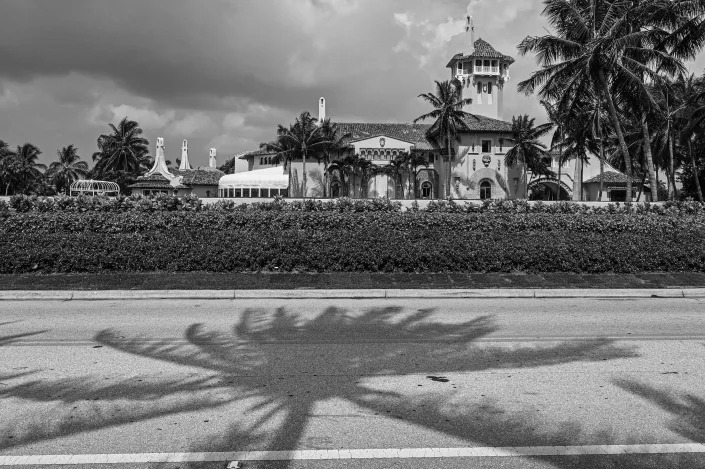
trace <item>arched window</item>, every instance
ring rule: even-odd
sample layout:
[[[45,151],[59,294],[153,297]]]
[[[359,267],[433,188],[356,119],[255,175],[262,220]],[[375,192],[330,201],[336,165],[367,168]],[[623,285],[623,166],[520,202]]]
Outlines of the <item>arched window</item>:
[[[263,157],[260,157],[259,162],[260,165],[263,165]]]
[[[426,181],[421,184],[421,197],[424,199],[428,199],[432,198],[432,185],[430,182]]]
[[[489,181],[485,180],[480,183],[480,199],[484,200],[487,199],[491,199],[492,194],[491,193],[491,184]]]
[[[488,82],[488,94],[492,95],[492,82]]]

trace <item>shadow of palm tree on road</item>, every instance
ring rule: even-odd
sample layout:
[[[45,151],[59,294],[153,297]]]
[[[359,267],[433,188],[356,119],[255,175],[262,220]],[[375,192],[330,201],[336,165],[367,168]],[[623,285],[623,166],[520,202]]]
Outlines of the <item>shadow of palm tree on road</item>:
[[[307,447],[302,435],[316,404],[339,398],[376,413],[393,414],[411,423],[483,445],[520,444],[574,444],[580,428],[579,424],[570,423],[546,433],[532,426],[525,416],[507,417],[496,407],[468,408],[450,415],[441,409],[438,397],[421,407],[399,392],[374,390],[361,383],[365,378],[392,378],[418,374],[443,374],[526,367],[539,367],[581,361],[591,362],[637,356],[633,349],[616,346],[611,340],[583,341],[552,346],[513,348],[487,346],[479,347],[473,342],[497,330],[490,316],[482,316],[460,324],[448,324],[432,321],[433,310],[423,310],[407,315],[398,307],[374,308],[360,315],[350,315],[343,309],[332,307],[307,322],[281,308],[271,312],[246,310],[230,334],[209,331],[201,324],[191,325],[186,332],[187,344],[146,341],[144,337],[126,339],[117,331],[103,330],[94,338],[101,344],[129,354],[198,369],[207,374],[205,378],[150,382],[131,381],[107,385],[92,377],[47,381],[33,381],[0,390],[0,396],[67,405],[83,400],[100,399],[103,407],[121,399],[128,399],[131,405],[116,412],[104,407],[97,413],[58,420],[54,426],[47,426],[37,414],[36,422],[13,429],[11,424],[4,427],[18,433],[13,442],[0,441],[0,449],[161,416],[219,407],[248,400],[257,402],[249,407],[250,426],[232,425],[221,439],[212,438],[197,445],[192,451],[230,451],[248,449],[290,450]],[[157,403],[154,399],[169,396],[168,403]],[[288,463],[280,462],[277,467],[286,467]]]
[[[674,419],[669,423],[668,428],[692,441],[705,442],[705,400],[687,393],[679,393],[666,389],[660,389],[632,380],[625,380],[621,381],[614,381],[615,385],[654,404],[673,415]]]

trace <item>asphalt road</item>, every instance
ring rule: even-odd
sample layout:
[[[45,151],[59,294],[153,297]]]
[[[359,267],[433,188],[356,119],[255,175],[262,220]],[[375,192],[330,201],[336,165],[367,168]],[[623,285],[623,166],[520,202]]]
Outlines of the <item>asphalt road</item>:
[[[409,300],[46,301],[0,302],[0,455],[207,452],[262,450],[497,447],[705,443],[705,393],[703,369],[705,353],[705,299]],[[705,454],[675,453],[663,455],[583,456],[542,456],[538,457],[249,462],[244,467],[310,468],[467,467],[480,468],[705,467]],[[137,464],[141,467],[224,467],[223,463]]]

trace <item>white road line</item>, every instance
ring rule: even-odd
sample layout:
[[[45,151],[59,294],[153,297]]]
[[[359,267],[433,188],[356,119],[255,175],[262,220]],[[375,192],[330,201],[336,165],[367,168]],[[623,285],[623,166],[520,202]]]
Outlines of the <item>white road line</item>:
[[[505,447],[410,448],[365,449],[268,451],[165,453],[108,454],[54,455],[22,455],[0,456],[0,466],[35,465],[66,465],[175,462],[204,461],[215,462],[238,460],[242,461],[265,460],[326,460],[349,459],[445,458],[555,456],[647,454],[695,453],[705,453],[705,444],[697,443],[684,444],[606,445]]]

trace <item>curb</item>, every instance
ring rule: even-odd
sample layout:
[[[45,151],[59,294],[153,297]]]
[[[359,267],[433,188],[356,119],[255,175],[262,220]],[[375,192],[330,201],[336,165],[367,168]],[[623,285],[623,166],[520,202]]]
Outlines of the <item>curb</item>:
[[[705,288],[697,288],[681,289],[676,289],[427,289],[315,290],[147,290],[37,291],[0,291],[0,301],[62,301],[180,299],[217,300],[258,299],[389,299],[422,298],[455,299],[463,298],[474,299],[512,298],[537,299],[566,298],[705,298]]]

